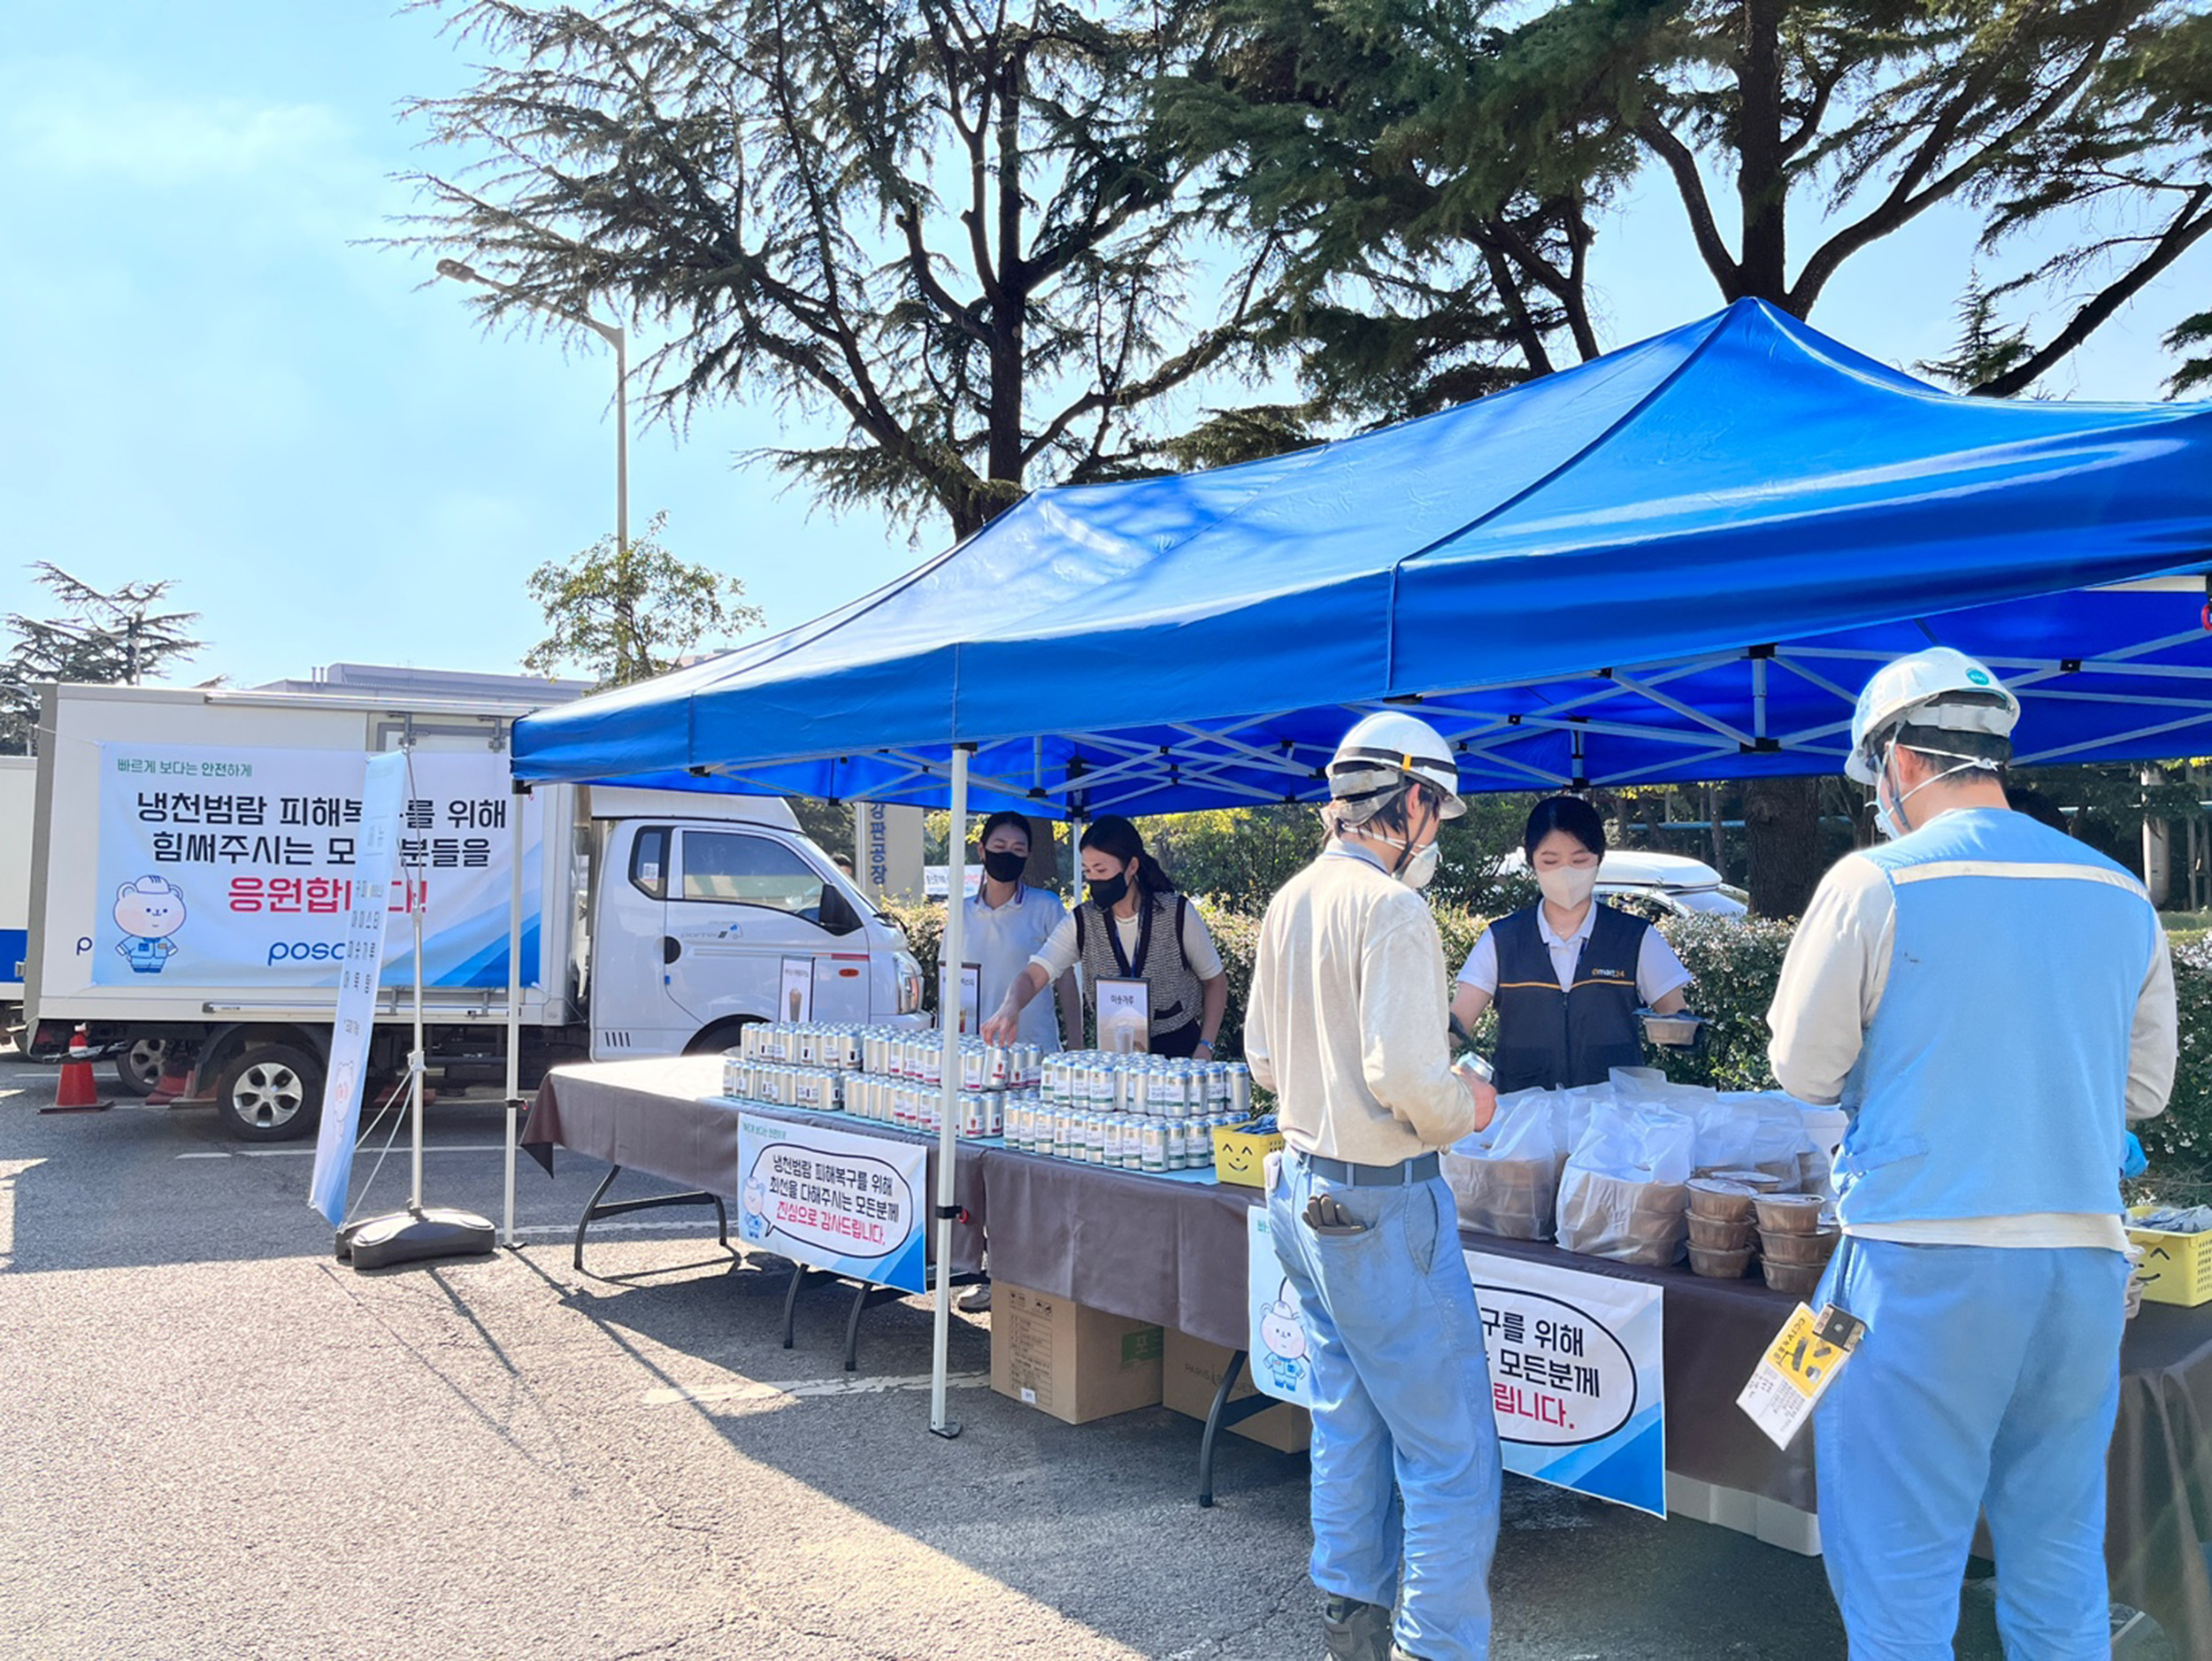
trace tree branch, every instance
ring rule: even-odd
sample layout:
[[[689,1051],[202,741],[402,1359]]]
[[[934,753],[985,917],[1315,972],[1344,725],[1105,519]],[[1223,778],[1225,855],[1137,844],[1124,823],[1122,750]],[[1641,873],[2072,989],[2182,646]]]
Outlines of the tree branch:
[[[2052,340],[2010,370],[1971,388],[1973,396],[2011,396],[2021,391],[2075,350],[2115,311],[2175,262],[2212,228],[2212,213],[2205,211],[2212,202],[2212,185],[2199,186],[2145,259],[2082,305]]]

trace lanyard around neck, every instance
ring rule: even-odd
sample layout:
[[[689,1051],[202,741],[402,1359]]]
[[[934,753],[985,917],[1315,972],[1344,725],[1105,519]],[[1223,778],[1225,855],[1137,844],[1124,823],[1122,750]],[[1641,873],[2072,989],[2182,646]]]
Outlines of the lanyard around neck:
[[[1141,979],[1148,963],[1156,907],[1149,894],[1141,896],[1139,942],[1133,966],[1120,941],[1118,921],[1110,908],[1105,908],[1106,934],[1117,965],[1124,977]]]

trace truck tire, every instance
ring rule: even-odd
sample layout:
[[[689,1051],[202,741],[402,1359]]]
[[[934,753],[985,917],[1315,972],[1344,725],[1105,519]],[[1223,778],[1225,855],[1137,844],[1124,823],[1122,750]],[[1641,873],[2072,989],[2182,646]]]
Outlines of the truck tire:
[[[288,1141],[304,1136],[315,1128],[319,1114],[324,1080],[322,1064],[309,1053],[289,1045],[273,1044],[251,1047],[230,1061],[221,1071],[214,1092],[218,1111],[227,1128],[242,1140],[257,1142]]]
[[[170,1040],[140,1036],[113,1057],[113,1068],[119,1087],[131,1095],[143,1098],[152,1093],[158,1082],[170,1050]]]

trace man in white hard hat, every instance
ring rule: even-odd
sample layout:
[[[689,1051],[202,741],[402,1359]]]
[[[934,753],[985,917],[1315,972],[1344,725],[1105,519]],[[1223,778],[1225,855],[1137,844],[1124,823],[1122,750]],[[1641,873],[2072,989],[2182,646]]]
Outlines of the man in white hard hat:
[[[1489,1653],[1488,1580],[1499,1522],[1500,1457],[1479,1311],[1459,1244],[1454,1201],[1440,1174],[1437,1151],[1486,1124],[1496,1101],[1487,1086],[1454,1073],[1447,1050],[1448,992],[1438,930],[1420,892],[1434,871],[1440,826],[1464,811],[1450,749],[1425,721],[1391,711],[1363,719],[1345,735],[1329,767],[1328,846],[1270,903],[1261,928],[1243,1038],[1255,1080],[1275,1092],[1286,1150],[1271,1169],[1267,1199],[1274,1248],[1307,1319],[1313,1394],[1311,1577],[1325,1597],[1325,1642],[1334,1661],[1469,1661]]]
[[[1776,1076],[1795,1096],[1853,1115],[1834,1168],[1845,1238],[1820,1293],[1867,1326],[1816,1411],[1816,1459],[1824,1557],[1856,1661],[1950,1657],[1962,1577],[1978,1513],[1987,1515],[1998,1571],[1997,1617],[2008,1655],[2061,1660],[2109,1655],[2104,1532],[2107,1455],[2116,1416],[2126,1268],[2118,1182],[2129,1122],[2162,1111],[2176,1063],[2174,994],[2165,936],[2144,889],[2131,874],[2063,834],[2008,809],[2000,778],[2020,706],[1986,667],[1940,647],[1897,660],[1878,673],[1857,701],[1846,773],[1873,788],[1885,845],[1845,858],[1827,873],[1792,942],[1769,1018]]]

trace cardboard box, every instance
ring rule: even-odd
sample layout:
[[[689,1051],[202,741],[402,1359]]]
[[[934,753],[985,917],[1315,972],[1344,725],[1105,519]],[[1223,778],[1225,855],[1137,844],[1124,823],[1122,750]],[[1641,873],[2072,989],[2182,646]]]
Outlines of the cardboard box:
[[[991,1383],[994,1390],[1072,1425],[1160,1403],[1163,1386],[1163,1331],[1160,1326],[1127,1319],[1000,1280],[995,1283],[991,1322]]]
[[[1280,1150],[1286,1143],[1279,1133],[1254,1131],[1247,1127],[1216,1127],[1212,1132],[1216,1180],[1220,1183],[1260,1188],[1264,1186],[1264,1161],[1267,1154]]]
[[[1203,1421],[1234,1351],[1170,1328],[1164,1333],[1163,1404],[1175,1411]],[[1306,1410],[1287,1403],[1279,1403],[1226,1428],[1236,1434],[1286,1452],[1305,1452],[1310,1442],[1310,1417]],[[1232,1403],[1257,1394],[1248,1365],[1242,1369],[1231,1396]]]
[[[2144,1280],[2143,1296],[2146,1301],[2194,1307],[2212,1301],[2212,1234],[2190,1234],[2131,1227],[2128,1232],[2131,1243],[2143,1250],[2144,1257],[2137,1273]],[[2152,1207],[2137,1207],[2131,1217],[2146,1214]]]

